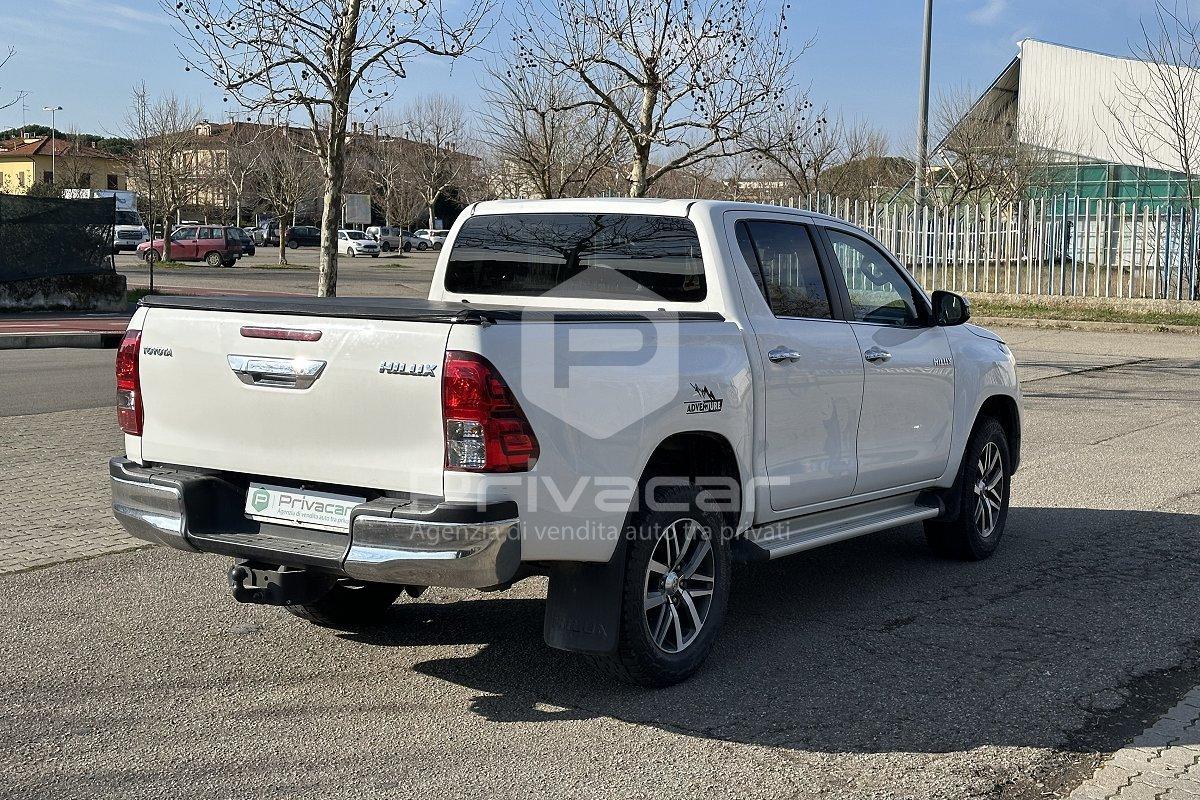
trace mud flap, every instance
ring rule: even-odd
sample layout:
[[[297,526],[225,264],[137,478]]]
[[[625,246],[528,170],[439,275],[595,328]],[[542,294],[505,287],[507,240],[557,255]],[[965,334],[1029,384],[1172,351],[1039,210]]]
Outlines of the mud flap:
[[[565,562],[551,566],[544,626],[544,639],[550,647],[577,652],[599,654],[614,652],[618,643],[625,559],[625,547],[623,541],[608,563]]]

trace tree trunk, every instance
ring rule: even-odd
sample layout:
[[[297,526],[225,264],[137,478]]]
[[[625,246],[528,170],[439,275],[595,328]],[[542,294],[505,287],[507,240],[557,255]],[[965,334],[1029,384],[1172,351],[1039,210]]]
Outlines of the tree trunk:
[[[345,155],[347,123],[350,111],[350,96],[352,92],[351,74],[354,45],[357,40],[361,0],[348,0],[338,47],[339,58],[336,68],[337,80],[332,92],[328,123],[321,161],[325,174],[321,228],[321,241],[317,297],[336,297],[337,271],[337,232],[341,215],[345,174]]]
[[[330,168],[326,177],[322,212],[320,258],[317,297],[336,297],[337,271],[337,234],[341,209],[344,164],[340,155],[333,159],[331,147]]]
[[[429,200],[428,207],[428,228],[431,232],[435,229],[434,218],[434,205],[436,198]]]
[[[171,240],[169,232],[170,230],[170,212],[164,215],[163,222],[163,262],[170,261],[171,257],[171,249],[170,251]]]
[[[281,215],[278,219],[278,226],[277,230],[278,236],[279,260],[280,265],[288,265],[286,253],[286,239],[285,232],[284,217]]]
[[[635,198],[645,197],[648,188],[647,177],[649,162],[649,150],[642,151],[640,148],[635,150],[633,163],[631,169],[630,179],[629,196]]]

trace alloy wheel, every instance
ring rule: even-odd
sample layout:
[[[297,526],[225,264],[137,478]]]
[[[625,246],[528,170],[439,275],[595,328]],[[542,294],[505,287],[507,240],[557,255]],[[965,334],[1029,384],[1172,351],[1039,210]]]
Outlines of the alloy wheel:
[[[974,515],[974,520],[981,537],[986,539],[995,532],[1002,508],[1004,471],[1003,462],[999,448],[995,442],[989,440],[982,450],[976,466],[977,474],[973,489],[977,499]]]
[[[657,647],[667,653],[679,653],[693,643],[702,631],[712,604],[715,586],[716,565],[711,531],[692,518],[680,518],[664,529],[652,550],[644,580],[644,619],[651,639]]]

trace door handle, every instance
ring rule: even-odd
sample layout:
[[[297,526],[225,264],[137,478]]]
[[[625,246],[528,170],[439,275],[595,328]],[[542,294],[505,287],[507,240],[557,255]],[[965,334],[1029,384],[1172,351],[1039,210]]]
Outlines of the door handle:
[[[864,358],[868,361],[874,363],[884,363],[891,359],[891,354],[883,349],[876,346],[871,348],[864,352]]]
[[[245,385],[295,389],[308,389],[320,377],[327,363],[322,360],[294,359],[251,356],[231,354],[226,357],[231,369]]]
[[[791,363],[797,361],[801,358],[801,354],[794,349],[785,347],[778,347],[768,352],[768,359],[774,363],[781,363],[786,362]]]

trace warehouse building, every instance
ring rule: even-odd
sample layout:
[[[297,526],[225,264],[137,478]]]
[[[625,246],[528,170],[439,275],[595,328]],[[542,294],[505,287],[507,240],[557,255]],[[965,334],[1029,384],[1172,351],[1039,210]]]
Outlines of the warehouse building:
[[[1187,178],[1174,140],[1178,137],[1161,118],[1167,116],[1165,105],[1175,103],[1200,114],[1200,78],[1185,76],[1177,81],[1179,96],[1167,101],[1160,65],[1027,38],[1019,44],[1019,52],[976,101],[964,120],[981,118],[1015,128],[1012,132],[1024,143],[1051,153],[1053,164],[1043,189],[1047,194],[1083,199],[1148,202],[1175,205],[1188,196]],[[1200,195],[1200,176],[1193,174],[1193,195]],[[1200,124],[1190,134],[1200,147]],[[1198,159],[1190,171],[1197,173]]]

